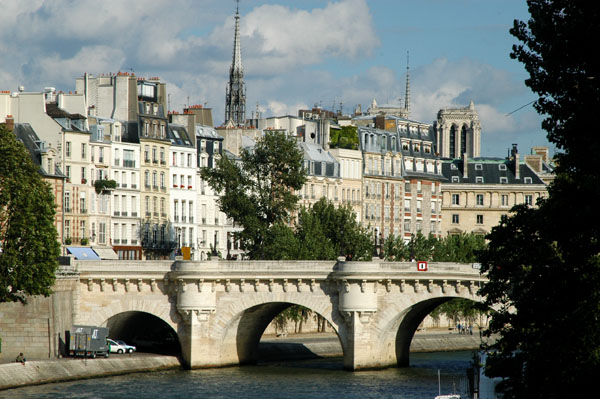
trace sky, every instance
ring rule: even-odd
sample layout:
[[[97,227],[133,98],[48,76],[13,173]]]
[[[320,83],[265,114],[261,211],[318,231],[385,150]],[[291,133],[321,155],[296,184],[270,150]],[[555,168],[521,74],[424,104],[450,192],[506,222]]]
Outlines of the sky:
[[[527,21],[529,17],[525,0],[241,0],[239,5],[242,54],[247,94],[247,118],[257,109],[265,116],[297,114],[297,110],[319,106],[351,113],[359,103],[365,111],[374,98],[379,105],[404,100],[407,59],[409,53],[411,100],[411,119],[432,124],[441,108],[466,106],[473,100],[482,125],[482,156],[505,157],[512,143],[517,143],[522,154],[528,153],[532,145],[549,145],[541,125],[542,118],[530,105],[511,113],[538,97],[523,83],[528,76],[522,65],[508,56],[517,39],[508,33],[514,19]],[[232,57],[236,0],[0,0],[0,90],[16,91],[21,84],[28,91],[40,91],[49,86],[67,92],[75,89],[75,79],[86,73],[97,75],[105,73],[130,72],[143,77],[158,77],[167,84],[170,110],[181,111],[185,105],[202,104],[213,109],[213,121],[218,125],[223,122],[226,84]]]

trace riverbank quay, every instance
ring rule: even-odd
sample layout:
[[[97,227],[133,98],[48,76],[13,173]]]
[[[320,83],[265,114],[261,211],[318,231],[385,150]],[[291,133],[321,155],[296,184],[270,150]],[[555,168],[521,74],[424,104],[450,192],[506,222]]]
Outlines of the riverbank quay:
[[[35,360],[28,360],[23,364],[14,362],[0,364],[0,390],[15,388],[32,385],[117,375],[132,373],[181,368],[179,359],[174,356],[143,354],[139,353],[133,356],[125,355],[114,355],[108,358],[85,359],[81,358],[70,358]]]
[[[283,358],[292,360],[311,359],[323,357],[340,357],[344,355],[338,337],[333,333],[312,333],[310,334],[290,334],[283,336],[263,336],[259,345],[259,358],[263,361],[279,360]],[[479,330],[474,330],[472,334],[459,334],[454,330],[448,330],[446,327],[422,330],[416,332],[411,343],[410,352],[414,353],[421,352],[439,352],[450,351],[479,350],[481,342]]]

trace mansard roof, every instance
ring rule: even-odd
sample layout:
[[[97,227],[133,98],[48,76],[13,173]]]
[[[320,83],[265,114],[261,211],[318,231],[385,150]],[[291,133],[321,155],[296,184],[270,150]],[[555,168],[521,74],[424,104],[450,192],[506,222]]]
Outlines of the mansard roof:
[[[188,134],[187,130],[184,126],[170,123],[168,126],[168,138],[172,144],[170,145],[189,147],[195,147],[195,141],[191,140]]]
[[[13,131],[17,139],[21,141],[28,151],[32,160],[37,167],[39,167],[39,171],[43,176],[63,178],[66,178],[59,167],[58,163],[54,163],[54,171],[46,171],[41,164],[41,155],[47,151],[44,141],[41,140],[29,123],[16,123]]]
[[[464,164],[462,160],[458,159],[444,159],[442,163],[442,172],[448,183],[461,184],[534,184],[545,185],[538,175],[525,163],[519,163],[519,179],[516,178],[514,160],[501,158],[483,157],[468,159],[467,164],[467,177],[464,176]]]

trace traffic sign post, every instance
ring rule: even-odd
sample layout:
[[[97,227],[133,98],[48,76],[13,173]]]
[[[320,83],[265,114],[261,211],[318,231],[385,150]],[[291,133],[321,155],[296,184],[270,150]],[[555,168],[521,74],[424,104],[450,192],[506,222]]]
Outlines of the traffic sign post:
[[[426,261],[418,261],[417,264],[417,270],[420,271],[426,271],[428,270],[428,266]]]

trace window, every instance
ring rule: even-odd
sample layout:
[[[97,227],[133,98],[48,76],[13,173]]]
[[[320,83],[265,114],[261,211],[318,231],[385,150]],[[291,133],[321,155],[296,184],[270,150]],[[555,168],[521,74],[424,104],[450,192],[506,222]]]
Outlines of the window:
[[[484,178],[481,176],[476,176],[476,183],[482,183],[484,182]]]
[[[507,170],[506,164],[499,164],[499,166],[498,164],[499,170],[503,170],[503,171]]]
[[[460,194],[452,194],[452,205],[460,205]]]
[[[480,225],[483,224],[483,215],[479,214],[477,215],[476,216],[476,223]]]
[[[525,204],[529,206],[533,205],[533,196],[531,195],[525,195]]]
[[[479,206],[483,206],[484,204],[484,195],[482,194],[477,194],[476,197],[476,205]]]
[[[81,156],[82,160],[86,160],[87,156],[86,145],[86,143],[82,143],[81,146]]]
[[[71,158],[71,142],[67,141],[65,147],[65,154],[67,158]]]
[[[85,220],[81,220],[80,223],[80,233],[79,237],[81,238],[85,238],[85,234],[86,228],[85,230],[86,224]]]
[[[452,224],[459,224],[459,215],[457,214],[452,214]]]
[[[146,188],[150,188],[150,175],[148,170],[147,169],[144,173],[144,180],[145,186]]]
[[[475,164],[475,170],[482,170],[482,164]]]
[[[508,184],[508,178],[506,177],[500,177],[500,183],[503,184]]]
[[[410,182],[405,182],[405,193],[410,193],[411,191],[411,186]]]
[[[456,164],[452,163],[451,165],[450,163],[450,167],[452,170],[456,170],[458,169]]]
[[[530,177],[525,177],[524,179],[524,183],[527,184],[532,184],[532,178]]]
[[[160,185],[161,189],[165,189],[166,188],[165,177],[165,173],[163,172],[161,172],[160,177]]]
[[[64,196],[64,211],[68,213],[71,212],[71,204],[70,195],[70,191],[65,191]]]
[[[410,212],[411,208],[411,200],[409,199],[405,199],[404,202],[404,209],[406,212]]]
[[[160,160],[161,164],[166,164],[165,151],[165,150],[162,146],[160,149]]]
[[[157,163],[158,162],[157,155],[157,149],[154,145],[154,147],[152,147],[152,159],[153,163]]]
[[[64,222],[65,238],[69,238],[71,237],[70,226],[70,220],[65,220]]]
[[[451,180],[453,184],[454,183],[459,183],[459,177],[457,176],[452,176]]]
[[[503,195],[505,194],[501,195],[501,206],[505,206],[504,207],[508,206],[508,195]]]
[[[150,159],[149,146],[145,146],[144,149],[144,159],[146,163],[150,162]]]
[[[409,219],[404,219],[404,230],[405,232],[409,232],[411,229],[411,220]]]
[[[106,224],[103,222],[99,222],[99,243],[104,244],[106,241]]]

